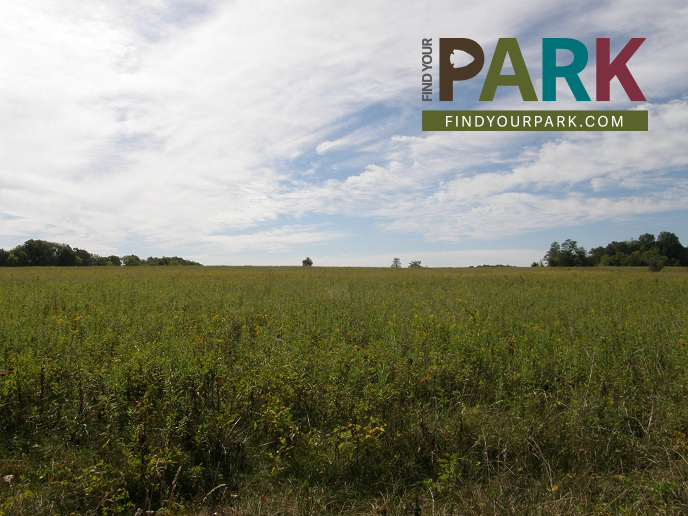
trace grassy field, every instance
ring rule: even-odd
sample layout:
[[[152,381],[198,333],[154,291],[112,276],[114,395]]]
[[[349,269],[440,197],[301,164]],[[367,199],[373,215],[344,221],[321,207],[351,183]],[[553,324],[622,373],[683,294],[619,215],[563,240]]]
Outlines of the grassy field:
[[[136,513],[137,509],[165,514],[538,514],[688,513],[688,271],[673,268],[655,274],[643,269],[387,269],[141,267],[0,269],[0,476],[0,514]]]

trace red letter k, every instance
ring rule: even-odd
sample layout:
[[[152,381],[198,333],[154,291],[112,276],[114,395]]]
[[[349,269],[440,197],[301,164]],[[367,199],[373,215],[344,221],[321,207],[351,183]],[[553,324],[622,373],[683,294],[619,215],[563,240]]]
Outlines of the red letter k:
[[[636,51],[645,40],[645,38],[632,38],[629,42],[610,64],[610,38],[597,38],[596,67],[596,101],[610,101],[610,81],[616,76],[631,101],[646,101],[644,96],[627,67],[627,63]]]

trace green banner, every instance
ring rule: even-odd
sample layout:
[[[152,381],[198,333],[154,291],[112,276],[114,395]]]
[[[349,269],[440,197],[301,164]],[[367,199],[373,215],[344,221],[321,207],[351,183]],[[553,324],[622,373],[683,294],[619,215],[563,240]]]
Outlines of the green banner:
[[[462,111],[428,110],[422,112],[422,131],[648,131],[648,111],[642,110],[625,111],[621,110],[588,110],[584,111],[570,110],[484,110]]]

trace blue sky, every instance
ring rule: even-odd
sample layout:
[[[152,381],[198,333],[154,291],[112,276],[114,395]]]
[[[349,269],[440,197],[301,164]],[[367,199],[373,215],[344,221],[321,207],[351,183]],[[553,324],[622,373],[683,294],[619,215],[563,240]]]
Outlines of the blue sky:
[[[317,265],[388,266],[394,257],[431,266],[462,266],[500,263],[526,266],[542,257],[552,241],[571,238],[588,248],[650,232],[673,231],[688,245],[688,39],[688,4],[683,0],[554,2],[549,0],[464,2],[369,2],[170,0],[63,2],[55,0],[30,0],[0,5],[0,247],[9,249],[32,237],[62,242],[100,254],[179,255],[210,265],[298,265],[307,254]],[[611,102],[576,102],[562,78],[557,84],[557,101],[524,105],[517,88],[499,88],[493,103],[477,101],[498,38],[517,37],[539,99],[542,95],[542,38],[577,38],[589,48],[589,65],[580,76],[590,96],[595,99],[595,37],[610,37],[612,57],[633,37],[647,38],[628,66],[648,101],[632,103],[616,80],[612,81]],[[421,131],[422,109],[647,109],[650,131],[615,133],[427,133]],[[436,57],[440,37],[467,37],[479,42],[487,60],[479,77],[455,87],[454,102],[421,102],[421,39],[433,38]],[[434,92],[438,91],[438,72],[434,66]]]

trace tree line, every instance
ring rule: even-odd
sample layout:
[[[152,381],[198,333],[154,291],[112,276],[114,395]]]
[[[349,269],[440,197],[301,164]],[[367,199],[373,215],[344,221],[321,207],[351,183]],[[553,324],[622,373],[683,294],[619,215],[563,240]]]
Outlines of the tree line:
[[[94,254],[82,249],[72,247],[68,245],[45,241],[32,239],[8,251],[0,248],[0,267],[53,266],[134,266],[145,265],[149,266],[170,265],[201,265],[200,263],[177,257],[150,257],[144,260],[135,255],[128,255],[121,258],[115,255],[105,257]]]
[[[638,238],[620,242],[614,241],[604,246],[600,246],[587,251],[574,240],[568,239],[561,244],[553,242],[543,259],[547,266],[553,267],[562,266],[566,267],[585,266],[648,266],[652,268],[660,268],[664,266],[688,266],[688,249],[683,246],[677,236],[671,232],[663,231],[656,237],[650,233],[641,234]]]

